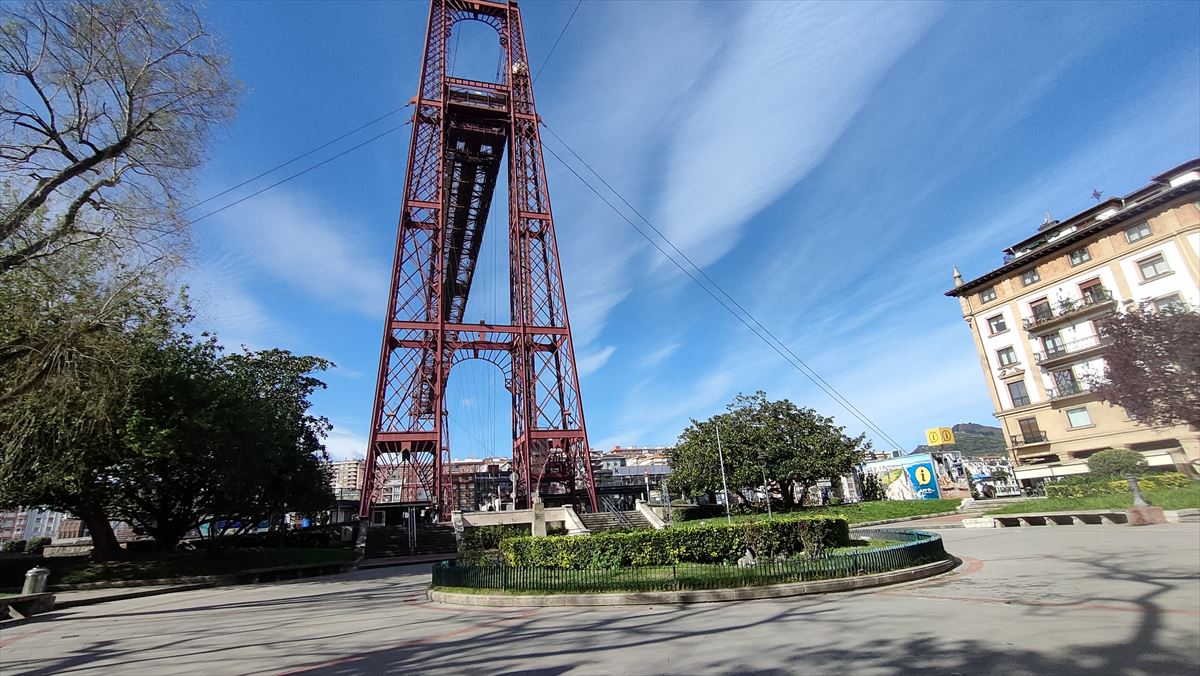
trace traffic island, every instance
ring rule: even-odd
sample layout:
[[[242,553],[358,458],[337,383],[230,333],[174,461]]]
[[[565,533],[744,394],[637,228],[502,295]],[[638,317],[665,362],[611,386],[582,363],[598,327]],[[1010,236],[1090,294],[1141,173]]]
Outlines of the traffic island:
[[[830,548],[814,555],[810,553],[757,559],[749,552],[735,563],[674,563],[667,565],[616,565],[608,567],[557,568],[553,567],[477,565],[449,563],[434,566],[430,599],[437,602],[462,605],[506,607],[563,606],[602,606],[640,604],[688,603],[773,598],[853,590],[907,582],[947,572],[958,563],[945,552],[940,535],[924,531],[875,529],[854,532],[858,546]]]

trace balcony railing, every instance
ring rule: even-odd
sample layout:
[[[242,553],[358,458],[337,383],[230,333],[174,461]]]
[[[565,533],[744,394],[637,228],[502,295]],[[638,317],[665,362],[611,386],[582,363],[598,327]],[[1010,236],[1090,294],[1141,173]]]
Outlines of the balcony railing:
[[[1090,390],[1082,383],[1063,383],[1058,386],[1049,390],[1049,395],[1051,400],[1060,399],[1088,393]]]
[[[1038,351],[1034,353],[1036,363],[1040,364],[1072,355],[1081,352],[1101,347],[1108,344],[1109,340],[1098,336],[1090,336],[1072,341],[1059,344],[1048,349],[1044,352]]]
[[[1063,318],[1069,317],[1107,304],[1112,301],[1112,293],[1106,289],[1094,287],[1086,292],[1081,298],[1070,298],[1059,301],[1053,309],[1035,312],[1033,316],[1023,320],[1023,325],[1026,330],[1031,330]]]
[[[1023,433],[1019,435],[1010,435],[1011,445],[1013,447],[1046,443],[1048,442],[1047,434],[1040,430],[1035,432]]]

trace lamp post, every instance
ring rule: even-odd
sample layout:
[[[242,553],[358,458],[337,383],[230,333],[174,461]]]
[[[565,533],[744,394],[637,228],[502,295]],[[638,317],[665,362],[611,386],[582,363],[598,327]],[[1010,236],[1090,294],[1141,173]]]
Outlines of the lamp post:
[[[723,492],[725,503],[727,519],[727,523],[731,523],[731,518],[729,500],[729,496],[723,458],[723,452],[720,434],[719,424],[716,424],[716,434],[720,468],[722,478]]]
[[[758,457],[763,476],[763,491],[767,506],[768,516],[769,520],[773,519],[771,504],[771,496],[769,490],[768,481],[765,466],[765,453],[759,448]]]

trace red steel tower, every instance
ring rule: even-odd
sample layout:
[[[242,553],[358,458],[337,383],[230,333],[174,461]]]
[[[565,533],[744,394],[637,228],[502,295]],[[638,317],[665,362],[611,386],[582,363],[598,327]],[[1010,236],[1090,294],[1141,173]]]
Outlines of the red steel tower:
[[[367,518],[388,480],[400,479],[399,503],[437,505],[444,514],[451,510],[446,382],[454,365],[465,359],[484,359],[500,367],[512,397],[514,493],[519,506],[529,506],[531,495],[554,496],[564,502],[582,498],[595,511],[596,499],[579,388],[520,11],[517,4],[479,0],[432,0],[418,94],[414,101],[413,130],[375,396],[360,517]],[[465,324],[463,317],[502,157],[507,148],[510,325]],[[497,30],[503,67],[497,83],[452,78],[447,71],[447,54],[454,25],[467,20],[481,21]]]

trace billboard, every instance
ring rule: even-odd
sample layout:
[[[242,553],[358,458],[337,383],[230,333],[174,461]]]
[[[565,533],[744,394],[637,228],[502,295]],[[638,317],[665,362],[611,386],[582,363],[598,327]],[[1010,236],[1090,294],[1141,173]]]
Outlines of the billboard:
[[[940,493],[934,459],[930,453],[922,453],[867,462],[863,467],[864,473],[876,476],[884,486],[886,499],[894,500],[940,499]]]

